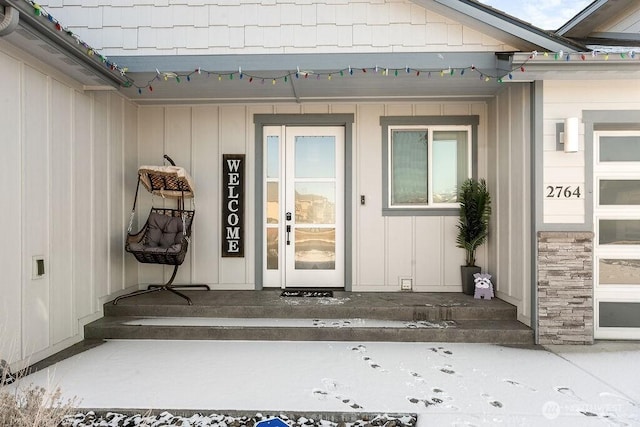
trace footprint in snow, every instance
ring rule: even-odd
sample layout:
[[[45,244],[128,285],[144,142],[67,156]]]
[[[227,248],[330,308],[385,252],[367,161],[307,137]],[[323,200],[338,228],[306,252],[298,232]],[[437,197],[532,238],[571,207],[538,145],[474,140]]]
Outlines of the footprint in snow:
[[[349,398],[343,397],[335,392],[338,388],[344,387],[339,382],[333,379],[329,378],[323,378],[322,382],[324,386],[324,390],[319,388],[316,388],[311,391],[313,395],[320,400],[325,400],[329,397],[333,397],[339,400],[353,409],[362,409],[362,406],[353,401]]]
[[[378,370],[382,372],[387,372],[386,370],[382,368],[379,364],[375,363],[369,356],[363,356],[362,359],[368,363],[371,368]]]
[[[460,376],[460,375],[456,373],[456,372],[451,365],[446,365],[439,367],[434,367],[437,369],[441,372],[450,375],[456,375]]]
[[[567,387],[555,387],[555,390],[559,393],[578,401],[584,401],[583,399],[576,395],[576,393],[571,389]]]
[[[409,374],[413,377],[414,377],[416,381],[424,382],[424,379],[419,373],[410,371],[409,370]]]
[[[483,396],[487,401],[487,403],[494,407],[498,408],[502,408],[503,406],[503,404],[499,401],[493,398],[488,394],[484,393],[486,394],[482,394],[482,398]]]
[[[528,390],[533,392],[537,392],[538,391],[534,388],[528,385],[509,379],[503,379],[503,382],[505,382],[509,384],[520,388],[524,388]]]
[[[362,353],[366,352],[366,346],[362,345],[358,345],[357,347],[354,347],[350,350]]]
[[[453,352],[443,347],[432,347],[428,349],[430,350],[430,351],[441,355],[444,357],[452,356],[453,354]]]
[[[355,409],[362,409],[363,407],[348,398],[344,398],[338,395],[335,395],[336,399],[340,400],[343,403],[349,406],[350,408]]]
[[[434,406],[439,405],[443,403],[443,400],[439,398],[435,397],[428,398],[426,399],[422,399],[414,397],[407,397],[407,399],[410,403],[417,404],[422,404],[426,407]]]

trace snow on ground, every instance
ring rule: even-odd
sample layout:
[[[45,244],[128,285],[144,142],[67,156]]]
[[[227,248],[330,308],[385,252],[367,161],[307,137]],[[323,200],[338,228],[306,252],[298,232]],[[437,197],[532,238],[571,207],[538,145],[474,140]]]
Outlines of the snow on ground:
[[[348,412],[386,413],[418,413],[418,426],[444,425],[487,426],[502,425],[563,426],[640,425],[640,371],[636,368],[640,358],[640,346],[627,353],[594,353],[590,359],[584,353],[558,354],[539,349],[513,348],[487,344],[354,342],[160,341],[121,340],[109,342],[60,362],[23,380],[45,386],[53,376],[52,384],[60,386],[65,397],[78,397],[85,408],[197,409],[219,413],[230,411],[289,413]]]
[[[453,321],[402,321],[367,319],[309,319],[287,318],[225,318],[203,317],[146,317],[123,322],[122,324],[140,326],[170,326],[225,327],[293,327],[344,328],[408,328],[412,329],[429,328],[443,329],[455,325]]]

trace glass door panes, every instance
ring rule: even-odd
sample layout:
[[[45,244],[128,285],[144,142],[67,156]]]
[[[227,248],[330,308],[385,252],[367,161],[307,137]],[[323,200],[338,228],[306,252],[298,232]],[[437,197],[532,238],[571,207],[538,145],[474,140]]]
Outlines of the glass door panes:
[[[637,313],[640,308],[640,132],[603,131],[594,133],[594,187],[595,191],[594,200],[595,239],[594,246],[594,295],[596,311],[595,327],[595,337],[605,339],[640,338],[640,324]]]
[[[601,245],[640,245],[640,219],[599,219],[598,223],[599,233],[598,243]]]
[[[633,205],[640,206],[640,180],[628,179],[601,179],[599,182],[599,199],[598,201],[600,206],[617,205]]]
[[[288,287],[303,286],[326,286],[331,287],[343,285],[344,251],[344,132],[343,128],[288,128],[286,140],[287,160],[287,206],[286,210],[293,213],[291,221],[287,221],[287,226],[291,227],[291,244],[286,246],[286,283]]]
[[[265,127],[264,160],[265,181],[264,186],[264,210],[265,214],[264,247],[263,245],[264,257],[263,261],[266,271],[263,279],[266,286],[279,284],[280,280],[281,227],[280,220],[282,208],[281,201],[281,178],[282,174],[281,128],[277,127]]]
[[[284,287],[339,287],[344,286],[344,127],[264,127],[264,202],[265,206],[264,239],[264,285]]]
[[[604,135],[599,138],[599,158],[600,162],[640,162],[640,135]]]
[[[640,259],[606,258],[599,258],[598,265],[598,283],[601,285],[640,285]]]

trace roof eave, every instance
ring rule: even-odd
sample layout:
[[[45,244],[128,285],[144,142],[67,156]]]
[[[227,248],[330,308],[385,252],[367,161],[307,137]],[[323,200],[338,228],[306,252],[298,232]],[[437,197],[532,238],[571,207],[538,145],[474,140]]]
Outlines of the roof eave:
[[[523,44],[531,44],[537,47],[537,50],[555,52],[559,51],[572,52],[584,51],[587,48],[581,44],[551,32],[536,27],[531,24],[509,15],[499,10],[483,4],[475,0],[412,0],[413,2],[422,6],[428,9],[430,5],[437,4],[480,23],[487,25],[500,32],[505,33],[512,37],[522,40]]]
[[[0,0],[0,4],[11,7],[18,11],[19,17],[18,26],[22,27],[30,31],[47,43],[59,49],[92,71],[106,82],[115,87],[119,87],[127,84],[127,80],[123,73],[111,69],[105,58],[99,55],[88,54],[88,49],[75,38],[71,36],[63,29],[56,29],[55,24],[45,17],[39,14],[35,14],[33,7],[23,1],[9,0]]]

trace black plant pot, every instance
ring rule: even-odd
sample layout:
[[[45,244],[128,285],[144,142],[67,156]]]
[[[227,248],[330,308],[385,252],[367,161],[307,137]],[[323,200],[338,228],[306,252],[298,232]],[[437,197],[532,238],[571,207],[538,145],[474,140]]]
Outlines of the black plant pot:
[[[461,266],[461,274],[462,290],[464,294],[469,295],[474,295],[475,289],[474,274],[481,272],[481,268],[477,266]]]

